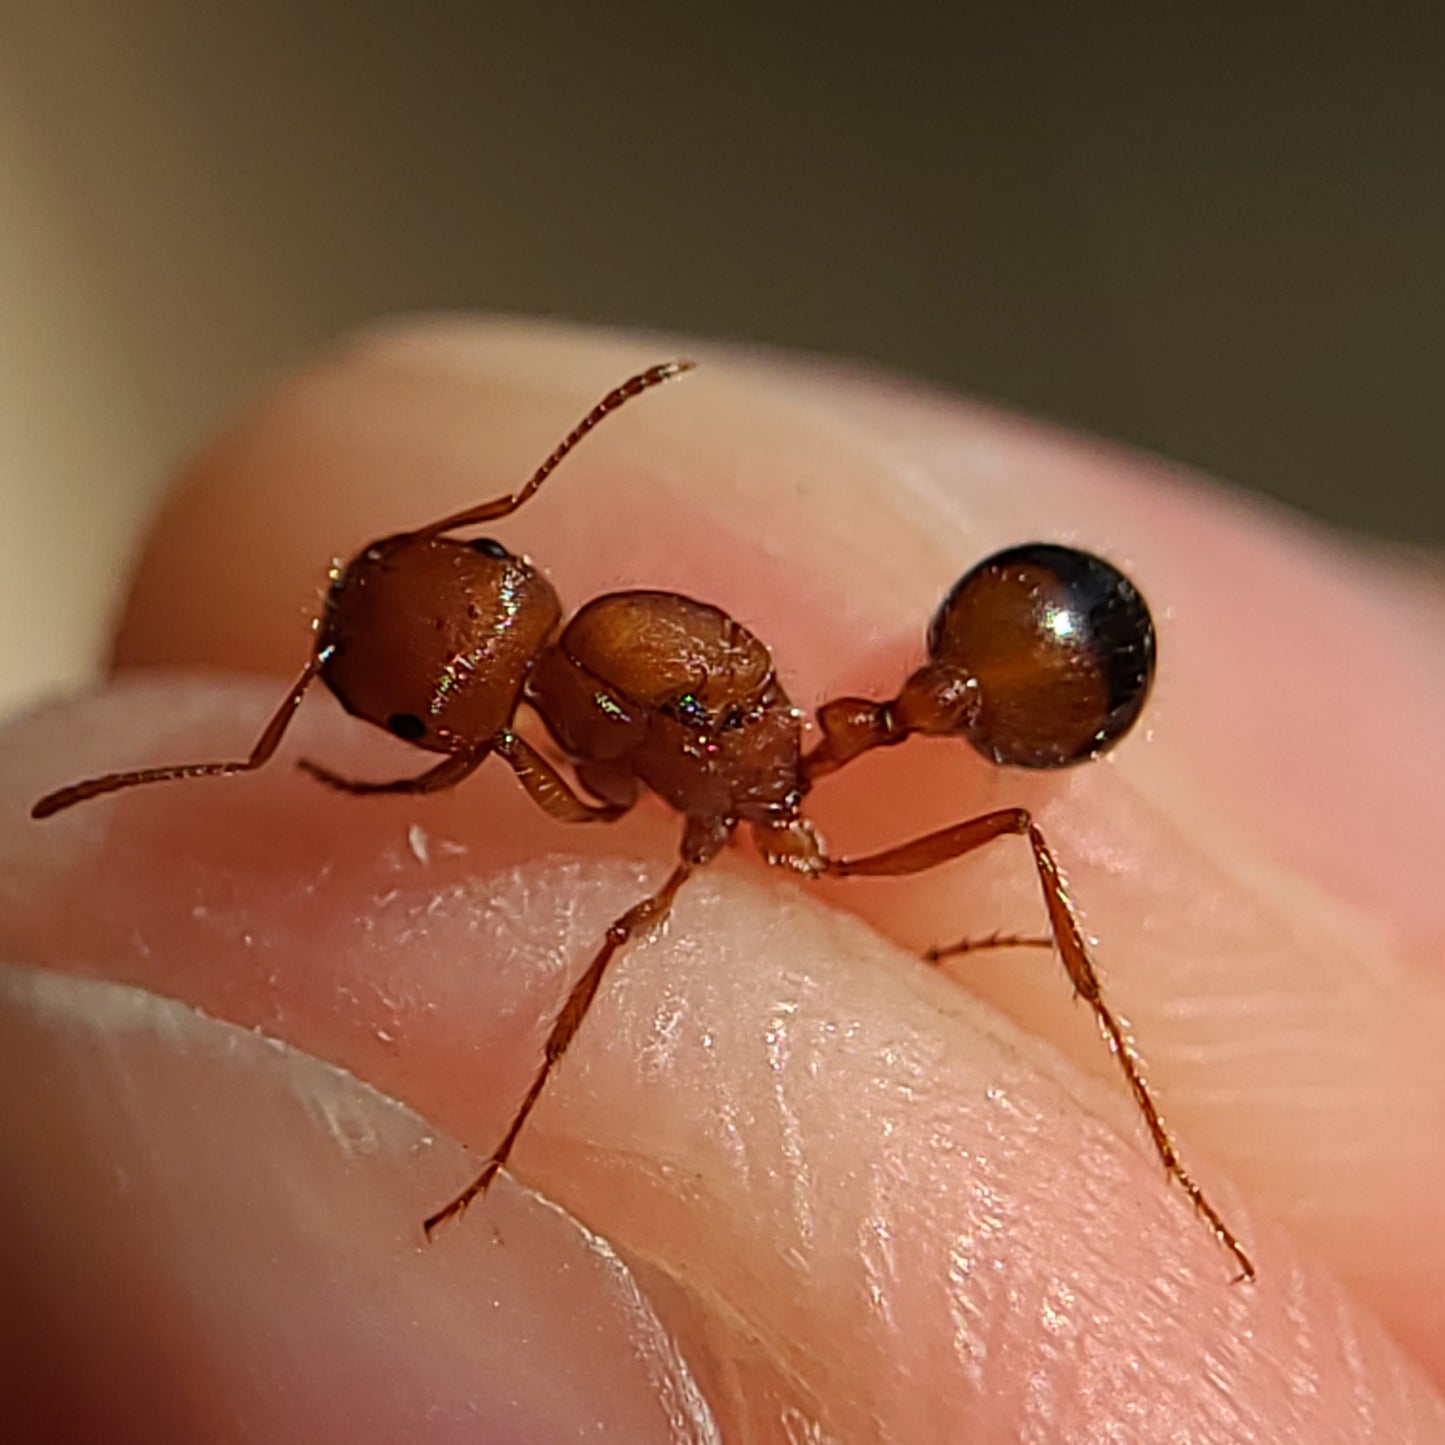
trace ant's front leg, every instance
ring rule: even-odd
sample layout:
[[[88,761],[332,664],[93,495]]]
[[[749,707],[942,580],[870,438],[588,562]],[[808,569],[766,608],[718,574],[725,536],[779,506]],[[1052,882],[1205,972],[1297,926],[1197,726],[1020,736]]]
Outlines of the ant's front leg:
[[[345,778],[310,760],[302,759],[297,765],[316,780],[339,791],[362,796],[433,793],[448,789],[466,780],[493,752],[509,765],[533,802],[555,819],[565,822],[610,822],[621,816],[630,805],[613,803],[593,804],[584,801],[552,765],[515,733],[505,731],[481,746],[453,754],[418,776],[377,782]]]
[[[630,788],[616,792],[615,796],[601,803],[585,802],[556,768],[518,734],[507,731],[494,740],[495,751],[506,761],[533,802],[557,821],[572,823],[616,821],[633,806],[638,795],[636,780],[629,775]]]
[[[42,819],[95,797],[141,785],[206,777],[228,776],[258,770],[273,756],[306,691],[329,659],[330,651],[324,650],[312,657],[263,730],[248,756],[241,760],[192,763],[117,772],[86,780],[55,791],[38,800],[31,809],[32,818]]]
[[[1159,1157],[1216,1237],[1236,1259],[1242,1280],[1253,1280],[1256,1272],[1248,1254],[1186,1169],[1173,1138],[1143,1078],[1139,1057],[1118,1019],[1106,1001],[1081,928],[1051,849],[1027,810],[1016,808],[991,812],[885,850],[856,859],[828,858],[822,872],[832,877],[897,876],[920,873],[974,851],[999,838],[1016,835],[1027,837],[1044,896],[1052,937],[1077,994],[1088,1003],[1112,1052],[1119,1062]]]
[[[403,779],[375,782],[345,778],[308,759],[299,759],[298,767],[323,784],[336,790],[355,795],[423,794],[441,791],[455,786],[471,775],[486,758],[491,748],[487,746],[449,755],[441,762],[419,775]]]

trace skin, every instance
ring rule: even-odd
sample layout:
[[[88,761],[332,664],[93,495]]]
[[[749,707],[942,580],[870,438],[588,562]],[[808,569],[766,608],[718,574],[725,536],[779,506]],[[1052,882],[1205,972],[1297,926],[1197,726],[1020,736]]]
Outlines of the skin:
[[[1006,543],[1050,538],[1102,551],[1136,579],[1160,622],[1161,674],[1142,729],[1110,759],[1051,777],[998,771],[947,743],[914,742],[820,784],[813,813],[833,845],[856,853],[994,806],[1029,805],[1061,856],[1114,1005],[1128,1018],[1191,1168],[1253,1254],[1261,1278],[1246,1288],[1153,1159],[1111,1061],[1050,956],[1027,950],[956,961],[949,977],[916,961],[927,943],[1040,925],[1038,890],[1018,841],[918,880],[803,886],[734,852],[687,887],[666,930],[622,956],[505,1175],[482,1204],[426,1247],[419,1223],[469,1178],[523,1091],[555,1004],[610,920],[666,874],[680,822],[654,802],[618,826],[568,829],[533,811],[500,765],[441,798],[360,800],[330,795],[290,766],[302,754],[362,776],[399,775],[427,760],[349,719],[319,691],[264,773],[119,795],[38,826],[23,811],[45,789],[112,766],[242,755],[304,656],[328,557],[514,486],[600,391],[676,345],[502,322],[394,327],[358,340],[282,388],[191,465],[149,542],[117,638],[113,684],[12,724],[0,755],[1,1047],[7,1180],[0,1194],[0,1393],[22,1439],[569,1440],[888,1441],[1423,1441],[1444,1439],[1445,907],[1434,873],[1445,846],[1445,778],[1421,762],[1445,731],[1434,585],[1156,463],[878,380],[693,347],[705,368],[612,419],[498,535],[544,564],[569,606],[612,586],[672,587],[724,607],[770,644],[794,702],[891,690],[919,657],[931,608],[964,566]]]

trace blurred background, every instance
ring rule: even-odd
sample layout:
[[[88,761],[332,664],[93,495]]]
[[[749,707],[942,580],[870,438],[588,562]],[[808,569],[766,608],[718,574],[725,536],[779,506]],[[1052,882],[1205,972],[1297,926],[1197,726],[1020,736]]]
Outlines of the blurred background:
[[[100,658],[104,621],[148,511],[175,462],[266,381],[348,327],[382,312],[444,306],[525,311],[774,342],[862,358],[1171,455],[1343,525],[1419,546],[1445,540],[1445,412],[1436,393],[1445,344],[1445,10],[1438,6],[1240,7],[935,5],[891,17],[866,6],[382,4],[309,0],[16,3],[0,8],[0,706],[83,676]]]

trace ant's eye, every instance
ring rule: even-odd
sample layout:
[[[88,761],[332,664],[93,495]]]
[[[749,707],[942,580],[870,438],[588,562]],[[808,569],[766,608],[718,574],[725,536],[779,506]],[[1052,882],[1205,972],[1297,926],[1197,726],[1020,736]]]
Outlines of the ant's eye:
[[[469,541],[466,545],[479,554],[499,560],[508,560],[511,555],[505,547],[494,539],[486,537],[481,537]]]
[[[416,742],[424,737],[427,731],[425,722],[415,714],[407,713],[394,713],[387,720],[387,729],[397,737],[410,742]]]

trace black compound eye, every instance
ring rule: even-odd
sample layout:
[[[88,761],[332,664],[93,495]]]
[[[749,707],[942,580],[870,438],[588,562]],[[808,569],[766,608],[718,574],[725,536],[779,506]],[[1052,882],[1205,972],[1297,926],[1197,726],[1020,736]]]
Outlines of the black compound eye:
[[[494,539],[487,537],[480,537],[469,541],[467,545],[474,551],[482,555],[498,560],[509,560],[511,555],[505,547]]]
[[[1060,767],[1097,755],[1125,735],[1141,713],[1155,669],[1155,635],[1148,607],[1129,579],[1107,562],[1088,553],[1053,544],[1036,543],[1008,549],[982,561],[960,580],[935,616],[928,641],[933,659],[956,668],[976,682],[980,703],[968,733],[975,746],[994,762],[1024,767]]]
[[[411,742],[420,741],[426,734],[427,729],[425,722],[415,714],[407,713],[396,713],[389,716],[386,724],[389,731],[399,738]]]

